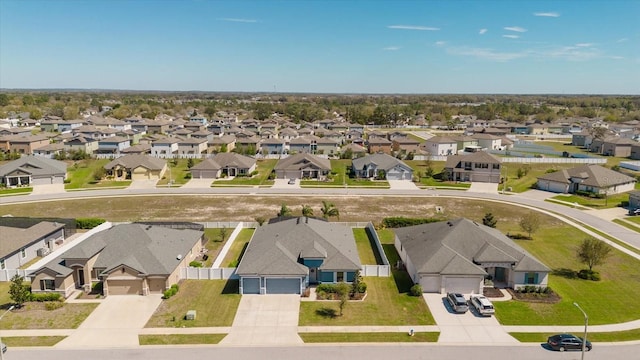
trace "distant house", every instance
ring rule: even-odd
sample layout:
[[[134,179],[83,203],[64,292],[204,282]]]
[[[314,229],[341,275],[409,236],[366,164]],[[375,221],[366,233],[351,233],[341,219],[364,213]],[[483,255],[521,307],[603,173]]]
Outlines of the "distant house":
[[[104,295],[139,295],[160,294],[180,280],[180,272],[199,256],[205,242],[203,231],[188,229],[171,228],[157,225],[139,224],[119,224],[93,235],[63,253],[31,274],[31,292],[36,293],[56,292],[68,297],[76,288],[89,292],[93,283],[101,282]]]
[[[193,178],[208,178],[215,179],[221,177],[222,175],[231,176],[246,176],[251,174],[256,168],[256,159],[251,157],[233,153],[218,153],[212,158],[208,158],[197,164],[190,169]]]
[[[64,242],[65,236],[64,228],[65,224],[52,222],[43,221],[34,225],[24,228],[9,226],[0,226],[0,234],[2,234],[2,241],[0,241],[0,270],[11,269],[18,269],[37,257],[38,256],[44,256]]]
[[[392,142],[383,137],[373,136],[369,136],[367,143],[369,153],[373,154],[374,153],[379,153],[390,154],[392,150]]]
[[[434,136],[434,137],[427,139],[423,145],[422,149],[427,152],[433,156],[441,156],[456,155],[458,148],[458,141],[452,138],[440,136]]]
[[[361,267],[353,232],[350,227],[341,224],[331,223],[317,219],[300,217],[274,222],[258,227],[249,243],[236,272],[240,279],[240,294],[302,294],[310,284],[352,282],[356,273]]]
[[[114,180],[160,180],[164,175],[167,169],[166,161],[162,159],[146,155],[136,154],[132,154],[117,158],[104,166],[107,171],[108,176],[112,176]]]
[[[48,145],[50,142],[48,136],[40,135],[21,134],[17,135],[10,135],[3,137],[6,142],[7,146],[0,147],[0,149],[9,152],[18,152],[16,153],[31,155],[35,149]]]
[[[47,145],[33,150],[33,155],[44,157],[51,159],[53,159],[58,155],[64,151],[64,144],[62,143],[51,143]]]
[[[629,193],[629,206],[628,208],[630,213],[634,213],[632,212],[640,208],[640,190],[634,190]]]
[[[351,157],[352,159],[362,157],[366,155],[368,150],[364,147],[355,143],[350,143],[346,145],[344,145],[341,149],[341,150],[343,154],[346,152],[350,151],[351,153]]]
[[[419,150],[420,146],[420,141],[410,137],[406,136],[407,137],[397,137],[392,140],[392,147],[393,151],[404,153],[414,153]]]
[[[171,138],[167,137],[153,141],[151,148],[151,155],[153,156],[166,158],[167,157],[171,158],[175,154],[177,154],[178,150],[179,144],[181,140],[177,138]]]
[[[402,262],[414,283],[420,284],[424,292],[435,293],[457,292],[465,294],[473,293],[482,295],[484,279],[490,276],[496,286],[516,289],[526,286],[546,287],[548,283],[548,276],[550,269],[503,234],[499,230],[482,225],[467,219],[462,218],[452,220],[394,229],[395,237],[395,246]]]
[[[103,138],[98,141],[98,146],[97,153],[106,154],[119,154],[123,150],[131,146],[131,140],[124,137],[115,136],[113,137]]]
[[[501,162],[498,158],[491,155],[484,151],[479,151],[466,155],[458,155],[448,156],[444,168],[447,179],[451,181],[476,182],[499,183],[501,179]]]
[[[183,155],[198,155],[206,153],[208,148],[208,143],[206,138],[187,138],[178,142],[178,154]]]
[[[0,166],[0,184],[7,186],[34,186],[52,184],[63,184],[67,170],[67,164],[63,162],[38,156],[28,155]]]
[[[331,164],[329,160],[305,153],[293,155],[286,158],[280,159],[274,169],[277,179],[287,179],[294,178],[305,179],[307,178],[312,179],[325,180],[331,169]]]
[[[479,147],[491,150],[496,150],[501,149],[502,145],[501,137],[494,135],[482,133],[476,133],[471,136],[478,141],[478,145]]]
[[[289,141],[289,153],[292,154],[304,153],[315,154],[317,150],[319,138],[313,135],[304,135]]]
[[[412,168],[396,158],[386,154],[373,154],[352,160],[352,170],[355,177],[362,178],[381,178],[387,180],[412,180]]]
[[[604,139],[602,144],[601,153],[606,156],[623,157],[630,157],[631,153],[632,146],[640,144],[640,143],[634,140],[627,138],[613,137]]]
[[[537,178],[537,188],[541,190],[559,193],[569,193],[586,192],[596,194],[617,194],[633,190],[636,182],[634,178],[598,165],[590,164],[545,174]]]
[[[261,149],[261,153],[266,154],[279,155],[284,153],[285,149],[285,141],[281,139],[274,138],[263,139],[260,145]]]
[[[78,151],[82,151],[88,154],[92,154],[97,151],[99,144],[97,140],[93,139],[86,138],[81,136],[76,136],[64,142],[64,147],[66,152]]]
[[[581,147],[585,148],[589,148],[593,139],[593,135],[591,134],[587,131],[580,131],[582,132],[573,133],[572,136],[572,140],[571,145]]]

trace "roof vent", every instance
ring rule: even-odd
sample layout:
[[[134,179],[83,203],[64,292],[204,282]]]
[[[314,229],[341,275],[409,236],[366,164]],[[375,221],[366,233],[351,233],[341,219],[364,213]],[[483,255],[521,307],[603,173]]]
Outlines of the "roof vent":
[[[447,223],[450,227],[454,225],[449,221],[447,221]]]
[[[177,260],[181,260],[183,256],[182,254],[178,254],[176,257]]]

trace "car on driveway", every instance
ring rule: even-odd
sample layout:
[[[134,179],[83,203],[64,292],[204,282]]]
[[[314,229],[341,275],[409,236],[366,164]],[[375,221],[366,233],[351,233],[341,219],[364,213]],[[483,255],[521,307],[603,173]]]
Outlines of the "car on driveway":
[[[290,180],[289,178],[288,184],[292,185],[296,184],[296,180],[295,178],[291,178]]]
[[[547,343],[551,349],[562,352],[566,350],[582,350],[583,339],[574,335],[570,334],[558,334],[549,337]],[[588,352],[592,349],[592,345],[590,341],[587,340],[585,344],[585,348]]]
[[[630,213],[635,216],[636,216],[640,215],[640,208],[634,210]]]
[[[495,312],[494,306],[489,299],[482,295],[472,295],[470,299],[471,304],[476,310],[480,315],[487,316],[492,316]]]
[[[451,293],[447,293],[447,300],[453,310],[457,313],[464,313],[468,311],[468,307],[467,302],[463,294],[458,293],[454,293],[450,292]]]

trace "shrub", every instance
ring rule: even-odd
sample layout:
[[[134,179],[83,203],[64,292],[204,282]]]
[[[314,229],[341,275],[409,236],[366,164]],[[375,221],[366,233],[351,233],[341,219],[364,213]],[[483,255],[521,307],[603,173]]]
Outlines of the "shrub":
[[[184,179],[190,179],[192,178],[192,174],[189,172],[184,175]]]
[[[191,261],[189,264],[190,268],[191,267],[201,268],[203,266],[201,262],[199,261]]]
[[[417,218],[395,217],[389,217],[383,219],[382,224],[385,228],[397,228],[435,222],[442,221],[442,219],[436,218]]]
[[[97,282],[92,284],[92,292],[95,293],[102,293],[103,291],[103,282]]]
[[[410,295],[415,297],[422,296],[423,290],[420,284],[414,284],[410,289]]]
[[[163,295],[164,299],[168,299],[177,294],[179,290],[179,286],[177,284],[173,284],[169,289],[165,290],[164,294]]]
[[[105,219],[97,218],[77,218],[76,221],[76,228],[81,229],[91,229],[107,221]]]
[[[578,271],[578,277],[582,279],[596,281],[600,281],[601,278],[599,273],[596,271],[585,269]]]
[[[356,292],[360,294],[362,294],[366,293],[367,288],[367,284],[365,282],[361,281],[360,281],[357,286]]]
[[[61,294],[57,293],[31,293],[30,296],[29,301],[36,302],[49,302],[62,301],[62,299]]]
[[[52,302],[45,302],[45,309],[48,311],[52,311],[63,307],[65,304],[64,302],[56,301]]]

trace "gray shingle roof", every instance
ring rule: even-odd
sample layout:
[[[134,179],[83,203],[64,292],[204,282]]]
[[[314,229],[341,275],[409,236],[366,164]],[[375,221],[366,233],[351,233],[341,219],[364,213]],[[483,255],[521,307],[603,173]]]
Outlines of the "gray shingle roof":
[[[467,219],[462,218],[454,220],[420,225],[396,229],[394,231],[404,249],[419,273],[470,275],[486,275],[485,270],[477,263],[490,262],[515,263],[515,270],[522,271],[550,271],[547,267],[499,231],[495,229],[479,224]]]
[[[133,169],[141,166],[150,170],[161,170],[166,166],[166,161],[162,159],[154,157],[141,154],[129,154],[115,159],[104,166],[104,168],[108,170],[113,168],[119,164],[127,169]]]
[[[21,228],[4,226],[0,226],[0,233],[2,236],[0,243],[0,258],[7,256],[36,241],[42,239],[46,236],[64,227],[65,223],[56,223],[43,221],[28,228]]]
[[[298,170],[304,168],[308,168],[309,163],[310,164],[317,168],[324,170],[331,170],[331,164],[329,160],[305,153],[301,153],[299,154],[293,155],[283,159],[279,160],[274,169],[277,170]]]
[[[539,180],[545,180],[569,184],[571,178],[580,178],[584,180],[580,183],[585,186],[602,187],[608,187],[618,185],[627,184],[635,181],[635,179],[619,172],[594,164],[589,164],[582,166],[561,170],[538,177]]]
[[[12,172],[18,169],[35,177],[43,176],[62,175],[66,174],[67,164],[61,161],[54,160],[38,156],[27,155],[21,157],[21,158],[0,166],[0,176],[3,176]]]
[[[362,169],[368,164],[372,163],[376,164],[378,169],[381,169],[387,171],[399,165],[407,169],[411,170],[411,168],[403,162],[392,156],[386,154],[382,154],[373,154],[369,155],[359,158],[353,160],[352,165],[354,169]]]
[[[237,274],[242,276],[253,275],[296,275],[303,276],[308,274],[308,268],[301,264],[298,260],[304,257],[315,258],[324,258],[320,270],[330,271],[335,270],[359,270],[361,267],[352,230],[348,227],[340,224],[330,223],[317,219],[300,217],[281,221],[258,227],[245,252],[237,270]]]

